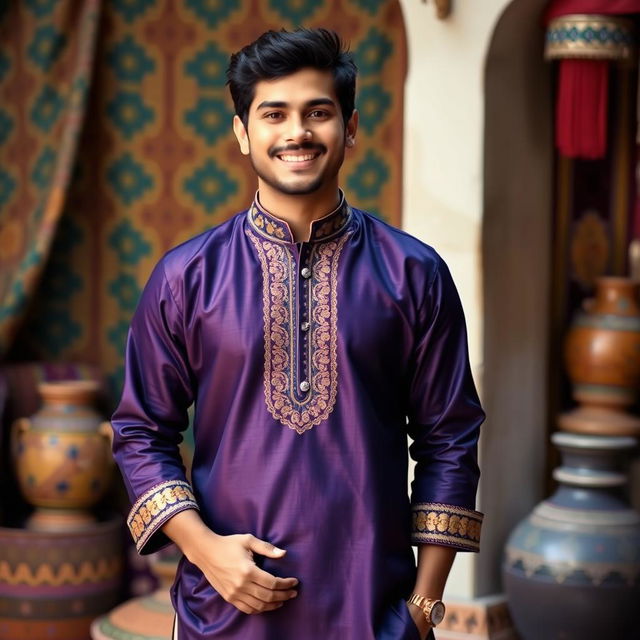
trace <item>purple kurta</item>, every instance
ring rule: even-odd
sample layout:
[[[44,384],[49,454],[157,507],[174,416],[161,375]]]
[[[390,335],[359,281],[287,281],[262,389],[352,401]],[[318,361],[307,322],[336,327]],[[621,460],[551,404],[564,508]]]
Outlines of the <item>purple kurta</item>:
[[[262,640],[417,640],[419,636],[404,601],[414,585],[415,565],[411,544],[434,543],[472,551],[478,550],[482,515],[473,510],[477,483],[476,443],[483,416],[469,369],[465,327],[459,299],[446,265],[430,246],[343,202],[337,210],[313,223],[309,242],[295,243],[287,224],[261,209],[257,200],[249,210],[170,251],[153,271],[132,322],[127,348],[125,388],[114,418],[114,452],[134,504],[128,522],[140,553],[153,552],[168,542],[160,527],[179,510],[197,508],[206,524],[219,534],[250,533],[288,551],[284,559],[256,559],[268,573],[299,578],[299,595],[276,611],[250,616],[242,613],[217,594],[196,567],[182,558],[172,592],[181,640],[223,639]],[[187,479],[177,449],[191,403],[195,403],[194,428],[195,452],[190,483]],[[407,433],[414,439],[410,453],[417,463],[410,504],[407,488]]]

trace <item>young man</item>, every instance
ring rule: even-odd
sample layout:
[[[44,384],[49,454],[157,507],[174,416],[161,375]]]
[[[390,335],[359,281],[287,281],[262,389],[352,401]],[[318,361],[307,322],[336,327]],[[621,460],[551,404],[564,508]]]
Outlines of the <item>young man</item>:
[[[473,509],[477,482],[476,446],[482,414],[469,369],[464,321],[459,299],[445,264],[430,247],[348,204],[337,184],[345,149],[354,145],[358,116],[354,108],[356,68],[334,32],[319,29],[267,33],[232,57],[227,76],[236,111],[233,127],[242,153],[249,156],[258,178],[258,193],[248,210],[167,253],[153,272],[134,316],[128,341],[125,389],[114,419],[114,451],[134,503],[128,522],[140,553],[153,552],[172,539],[184,553],[171,594],[177,615],[174,635],[181,640],[415,640],[426,637],[444,613],[440,599],[456,550],[478,550],[481,515]],[[177,449],[191,403],[195,403],[195,452],[189,484]],[[417,462],[411,504],[407,495],[407,432],[414,441],[410,453]],[[417,572],[411,543],[419,546]]]

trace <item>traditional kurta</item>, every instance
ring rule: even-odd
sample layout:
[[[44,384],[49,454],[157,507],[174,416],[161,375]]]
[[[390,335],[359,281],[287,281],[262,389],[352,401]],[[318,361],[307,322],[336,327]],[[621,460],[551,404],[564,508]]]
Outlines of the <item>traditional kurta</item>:
[[[415,582],[415,563],[411,544],[432,543],[478,551],[482,515],[473,509],[477,482],[476,444],[483,415],[469,370],[465,325],[460,302],[446,265],[431,247],[342,201],[335,211],[312,224],[309,242],[296,243],[287,224],[261,208],[257,199],[247,211],[170,251],[153,271],[133,319],[127,346],[125,387],[114,418],[114,452],[134,504],[127,522],[141,554],[155,551],[168,542],[160,527],[177,512],[194,507],[211,529],[222,535],[250,533],[288,551],[282,559],[257,558],[260,567],[277,576],[299,578],[298,596],[276,611],[246,616],[214,591],[198,568],[183,558],[172,591],[180,640],[416,640],[420,637],[404,602]],[[177,448],[194,402],[195,457],[188,481]],[[414,441],[409,450],[417,463],[410,502],[407,489],[407,432]]]

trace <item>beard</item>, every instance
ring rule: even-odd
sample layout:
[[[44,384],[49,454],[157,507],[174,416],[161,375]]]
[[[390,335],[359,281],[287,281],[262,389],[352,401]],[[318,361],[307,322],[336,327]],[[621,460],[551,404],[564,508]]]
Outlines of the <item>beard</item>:
[[[252,158],[251,162],[254,170],[259,179],[276,191],[288,195],[307,195],[318,191],[325,181],[325,175],[321,174],[310,179],[301,178],[295,182],[285,182],[278,180],[275,176],[269,175],[262,171],[256,165]]]

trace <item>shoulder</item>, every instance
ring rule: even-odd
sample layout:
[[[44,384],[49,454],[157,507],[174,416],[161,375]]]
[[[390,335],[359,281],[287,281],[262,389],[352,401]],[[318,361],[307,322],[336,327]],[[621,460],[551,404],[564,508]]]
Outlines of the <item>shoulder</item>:
[[[422,271],[429,276],[434,276],[442,268],[446,269],[446,265],[441,257],[433,247],[412,235],[391,225],[374,215],[363,210],[357,209],[352,207],[365,237],[370,240],[373,250],[380,254],[383,259],[401,263],[405,269]]]
[[[236,214],[224,222],[178,245],[167,252],[161,259],[158,266],[162,268],[166,277],[169,281],[182,278],[192,265],[200,263],[204,258],[223,251],[231,242],[233,238],[241,229],[246,210]]]

